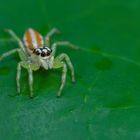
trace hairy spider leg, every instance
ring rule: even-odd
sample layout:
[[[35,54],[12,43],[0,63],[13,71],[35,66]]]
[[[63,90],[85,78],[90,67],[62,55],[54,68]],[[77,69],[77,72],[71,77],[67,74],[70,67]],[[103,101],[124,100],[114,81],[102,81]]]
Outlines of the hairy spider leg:
[[[17,91],[19,95],[20,92],[20,81],[21,71],[21,67],[23,63],[23,61],[22,61],[18,63],[17,68],[16,83],[17,81]],[[17,52],[20,54],[18,55],[22,55],[22,53],[20,49],[14,49],[5,53],[0,56],[0,61],[5,58]],[[24,61],[24,66],[22,67],[25,67],[25,64],[27,68],[27,64],[28,65],[26,61]],[[30,77],[30,79],[31,79],[31,78]],[[31,93],[31,95],[32,95],[32,94]]]
[[[31,65],[27,62],[22,62],[22,61],[18,63],[17,70],[17,78],[16,76],[17,84],[17,90],[19,94],[20,92],[20,81],[21,71],[21,67],[23,67],[27,69],[28,71],[28,77],[29,85],[30,93],[30,97],[33,98],[33,71]]]
[[[45,37],[45,44],[48,46],[50,46],[50,40],[51,36],[53,36],[55,34],[60,34],[61,32],[56,28],[54,28],[50,30]]]
[[[53,68],[55,69],[60,68],[62,68],[62,73],[61,80],[61,84],[59,90],[57,94],[57,97],[60,97],[61,94],[65,84],[66,80],[67,69],[67,65],[62,61],[61,61],[58,59],[57,58],[54,62]]]
[[[20,93],[20,83],[21,71],[21,63],[23,62],[19,62],[17,65],[17,74],[16,78],[17,86],[17,91],[19,95]]]
[[[11,50],[1,55],[0,56],[0,61],[5,58],[17,52],[19,52],[19,49],[14,49],[12,50]]]
[[[57,94],[58,98],[60,96],[65,84],[67,71],[67,67],[65,63],[63,63],[63,67],[61,81],[61,85],[59,90]]]
[[[55,55],[56,51],[56,48],[59,46],[67,46],[68,47],[76,50],[80,48],[79,47],[67,41],[61,41],[53,43],[51,48],[52,50],[52,55]]]
[[[12,37],[18,42],[19,46],[24,53],[26,54],[27,50],[26,52],[24,45],[17,35],[10,29],[5,29],[6,33],[7,31],[11,36]]]
[[[59,55],[55,58],[56,63],[57,62],[61,62],[59,61],[65,60],[71,72],[71,76],[73,84],[75,82],[75,78],[74,69],[73,65],[68,55],[64,53],[63,53]]]
[[[30,93],[30,97],[33,98],[33,72],[29,63],[28,72],[29,83]]]

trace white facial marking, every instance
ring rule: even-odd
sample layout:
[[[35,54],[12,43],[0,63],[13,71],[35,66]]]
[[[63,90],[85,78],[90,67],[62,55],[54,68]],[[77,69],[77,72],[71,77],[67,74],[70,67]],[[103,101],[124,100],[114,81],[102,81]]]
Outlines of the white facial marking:
[[[43,52],[46,53],[47,53],[47,49],[43,49]]]
[[[41,50],[39,49],[35,49],[40,53],[41,53]]]
[[[50,50],[50,48],[46,47],[44,48],[47,49],[49,52]]]

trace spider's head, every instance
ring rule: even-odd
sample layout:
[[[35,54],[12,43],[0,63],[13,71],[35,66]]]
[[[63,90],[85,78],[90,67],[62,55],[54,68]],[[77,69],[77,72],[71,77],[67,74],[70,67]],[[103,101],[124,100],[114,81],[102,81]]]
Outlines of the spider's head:
[[[34,50],[34,54],[35,54],[43,59],[45,59],[49,58],[52,52],[52,50],[50,48],[46,47],[40,47],[42,48],[38,48]]]

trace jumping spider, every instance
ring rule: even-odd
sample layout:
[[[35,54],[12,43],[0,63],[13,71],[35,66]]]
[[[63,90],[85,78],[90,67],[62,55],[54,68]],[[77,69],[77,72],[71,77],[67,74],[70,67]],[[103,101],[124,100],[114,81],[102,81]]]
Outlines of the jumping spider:
[[[30,95],[31,99],[33,96],[33,71],[35,71],[42,67],[46,70],[51,69],[63,68],[62,69],[62,73],[61,84],[58,92],[57,94],[58,98],[61,94],[65,84],[67,70],[67,64],[69,68],[71,72],[72,82],[75,82],[74,69],[74,68],[68,55],[64,53],[61,54],[54,58],[57,46],[66,46],[70,47],[74,49],[78,49],[78,47],[66,41],[62,41],[56,42],[51,45],[50,44],[50,37],[54,34],[60,32],[55,28],[54,28],[48,33],[44,39],[43,39],[42,35],[33,29],[31,28],[29,28],[25,33],[23,39],[23,43],[12,30],[8,29],[5,30],[17,41],[20,48],[17,48],[12,50],[5,53],[0,56],[0,60],[16,52],[18,52],[19,56],[21,60],[18,64],[17,67],[17,74],[16,78],[17,86],[17,92],[20,93],[20,85],[21,67],[22,67],[28,70],[29,79]]]

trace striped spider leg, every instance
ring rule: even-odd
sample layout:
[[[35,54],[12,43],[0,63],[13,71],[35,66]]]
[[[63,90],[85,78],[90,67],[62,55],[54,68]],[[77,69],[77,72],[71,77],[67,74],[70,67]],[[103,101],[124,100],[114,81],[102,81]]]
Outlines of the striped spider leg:
[[[61,94],[65,84],[67,69],[67,64],[70,70],[71,70],[72,82],[75,82],[74,69],[74,68],[67,54],[63,53],[54,58],[57,46],[66,46],[70,47],[74,49],[78,49],[78,47],[66,41],[62,41],[56,42],[51,45],[50,43],[50,39],[52,35],[56,33],[61,33],[55,28],[54,28],[48,33],[44,39],[43,39],[42,35],[38,33],[38,32],[31,28],[29,28],[25,33],[23,38],[23,42],[19,39],[15,33],[11,30],[10,29],[6,30],[18,43],[20,48],[14,49],[5,53],[0,56],[0,60],[16,52],[18,52],[19,56],[21,60],[18,64],[17,67],[17,74],[16,78],[17,84],[17,92],[20,93],[20,85],[21,69],[22,67],[28,70],[28,74],[30,93],[30,97],[33,97],[33,71],[35,71],[42,67],[46,70],[51,69],[63,68],[62,73],[61,84],[58,92],[57,94],[58,98]],[[65,62],[66,60],[66,64]]]

